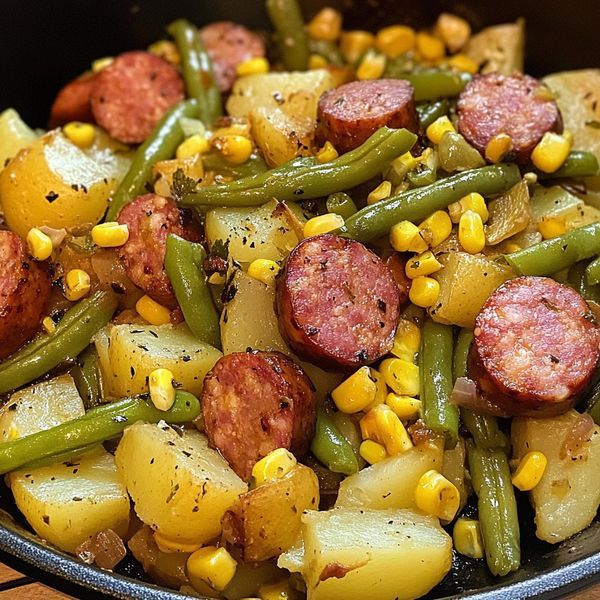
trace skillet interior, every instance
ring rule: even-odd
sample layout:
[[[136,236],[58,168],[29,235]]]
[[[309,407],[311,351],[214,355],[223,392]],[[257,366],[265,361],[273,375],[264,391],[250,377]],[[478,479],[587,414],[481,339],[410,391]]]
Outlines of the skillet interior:
[[[228,18],[258,29],[268,27],[262,0],[179,0],[173,3],[150,0],[106,0],[94,3],[77,0],[54,0],[50,3],[31,0],[3,0],[1,4],[0,69],[5,81],[0,88],[0,108],[15,106],[30,125],[45,126],[50,104],[59,86],[87,68],[95,58],[145,46],[163,35],[164,25],[176,17],[184,16],[200,24]],[[600,22],[600,3],[583,0],[573,0],[568,4],[527,0],[476,0],[465,2],[447,0],[420,2],[405,0],[332,0],[326,2],[346,11],[346,27],[374,28],[401,21],[415,26],[431,24],[443,9],[468,17],[475,29],[524,16],[527,20],[527,72],[538,75],[560,70],[599,66],[597,54],[597,27]],[[600,579],[600,522],[596,521],[589,529],[557,547],[542,543],[533,536],[531,510],[522,502],[521,523],[524,564],[519,572],[500,580],[493,578],[480,562],[458,558],[450,575],[428,598],[472,597],[480,600],[555,597]],[[122,598],[173,599],[183,596],[128,578],[140,575],[141,571],[133,562],[120,566],[121,575],[114,576],[78,562],[64,554],[46,547],[9,515],[17,512],[5,487],[0,494],[0,558],[36,577],[48,581],[48,573],[64,578],[49,581],[65,590],[81,597],[91,598],[96,596],[72,586],[69,582]],[[306,0],[304,4],[309,17],[324,2],[318,0]]]

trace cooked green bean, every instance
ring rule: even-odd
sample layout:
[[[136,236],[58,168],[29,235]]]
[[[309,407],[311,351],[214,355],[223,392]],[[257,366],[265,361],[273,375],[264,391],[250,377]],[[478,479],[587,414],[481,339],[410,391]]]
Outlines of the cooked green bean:
[[[206,253],[202,244],[190,242],[170,233],[167,238],[165,260],[165,268],[184,316],[186,323],[193,334],[199,339],[217,348],[221,345],[220,337],[219,318],[214,306],[203,265],[206,258]]]
[[[600,286],[596,285],[590,285],[586,277],[587,268],[588,264],[587,261],[580,261],[571,267],[568,272],[567,279],[567,283],[572,287],[587,301],[600,302]]]
[[[315,457],[325,465],[330,470],[334,472],[349,475],[357,472],[359,468],[357,458],[351,445],[339,430],[329,415],[322,408],[317,411],[317,421],[315,434],[312,441],[311,450]]]
[[[99,446],[98,442],[78,448],[70,450],[29,462],[21,467],[24,469],[35,469],[67,462],[70,463],[76,461],[85,454],[94,450],[98,450]]]
[[[188,100],[177,104],[167,112],[144,143],[137,149],[132,164],[116,191],[109,206],[105,221],[114,221],[123,207],[142,193],[151,176],[153,166],[156,162],[172,158],[178,145],[183,141],[183,133],[178,120],[182,117],[193,117],[197,115],[198,105],[196,100]]]
[[[466,408],[461,408],[460,411],[461,420],[471,434],[477,447],[486,449],[495,448],[507,448],[507,438],[499,429],[497,420],[491,416],[476,413]],[[473,332],[468,329],[461,329],[455,345],[453,366],[454,380],[460,377],[466,377],[467,373],[468,357],[473,339]]]
[[[274,198],[283,201],[293,201],[313,199],[351,188],[364,182],[379,174],[390,161],[408,151],[416,140],[416,135],[404,129],[393,130],[383,126],[358,148],[326,163],[320,163],[313,158],[296,159],[282,166],[262,174],[238,180],[227,184],[204,187],[184,196],[181,201],[182,206],[195,207],[204,205],[219,206],[259,206]]]
[[[420,128],[423,132],[432,123],[440,117],[446,115],[449,110],[449,103],[446,99],[417,106],[417,110]]]
[[[394,224],[404,220],[417,221],[424,219],[437,210],[441,210],[471,192],[477,192],[485,196],[503,193],[515,185],[521,178],[519,168],[513,164],[499,164],[465,171],[440,180],[433,184],[405,192],[365,207],[348,220],[336,233],[364,242],[386,235]]]
[[[600,223],[597,222],[568,232],[555,238],[549,239],[505,256],[510,266],[520,275],[550,275],[568,268],[580,261],[600,254]]]
[[[459,413],[458,407],[450,403],[453,386],[452,362],[453,358],[453,332],[451,326],[437,323],[428,318],[423,326],[420,356],[421,398],[423,405],[423,418],[428,428],[444,434],[447,448],[454,448],[458,439]]]
[[[597,382],[594,387],[589,397],[586,401],[587,411],[592,417],[596,424],[600,425],[600,382]]]
[[[117,297],[112,291],[104,290],[95,293],[72,307],[65,315],[53,333],[44,335],[23,347],[0,365],[0,393],[6,393],[22,386],[44,375],[63,362],[69,360],[73,360],[89,345],[92,338],[109,321],[117,307]]]
[[[277,36],[279,52],[284,68],[289,71],[303,71],[307,69],[309,56],[309,47],[303,19],[298,0],[266,0],[266,7],[269,17],[275,29]]]
[[[309,46],[309,53],[321,56],[331,65],[340,66],[344,64],[344,60],[338,45],[334,42],[327,40],[318,40],[309,38],[308,42]]]
[[[507,457],[504,451],[499,449],[481,449],[469,444],[468,448],[469,464],[473,487],[478,499],[479,518],[488,566],[493,575],[502,576],[518,569],[520,565],[520,533],[516,501]]]
[[[600,283],[600,257],[598,257],[591,262],[590,262],[586,268],[585,274],[587,285],[596,285]]]
[[[90,408],[101,403],[103,395],[100,369],[98,355],[93,345],[89,345],[77,358],[77,362],[75,366],[71,371],[73,379],[86,408]]]
[[[89,410],[85,415],[62,424],[18,439],[0,444],[0,475],[9,472],[36,461],[59,455],[111,439],[119,436],[126,427],[138,421],[156,423],[163,420],[169,423],[186,423],[196,418],[200,412],[199,400],[189,392],[177,391],[174,405],[167,411],[160,411],[143,396],[138,396],[103,405]]]
[[[472,78],[470,74],[461,72],[458,73],[450,70],[427,69],[421,71],[402,73],[395,75],[399,79],[403,79],[410,82],[414,89],[415,102],[426,101],[434,101],[443,98],[457,97]]]
[[[330,195],[327,199],[326,204],[327,212],[336,214],[342,216],[345,220],[357,212],[357,208],[354,202],[350,196],[344,192],[338,192]]]
[[[188,97],[195,99],[198,103],[199,111],[199,116],[206,126],[210,127],[218,117],[222,115],[222,105],[221,94],[216,82],[211,60],[203,45],[196,27],[186,19],[178,19],[169,25],[167,29],[175,40],[181,59],[182,70]]]
[[[553,173],[546,173],[538,172],[539,179],[573,178],[577,178],[593,176],[598,174],[600,170],[598,160],[594,153],[586,151],[572,151],[563,165],[558,170]]]
[[[235,179],[257,175],[265,172],[269,169],[262,157],[258,155],[254,155],[246,162],[240,165],[235,165],[227,161],[220,152],[208,152],[202,156],[203,167],[205,171],[213,171],[217,174]]]

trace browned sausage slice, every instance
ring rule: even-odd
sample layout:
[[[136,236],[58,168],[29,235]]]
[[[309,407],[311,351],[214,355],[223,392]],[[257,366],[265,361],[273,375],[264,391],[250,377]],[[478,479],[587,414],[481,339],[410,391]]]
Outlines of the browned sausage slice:
[[[235,353],[223,356],[205,377],[202,398],[202,405],[205,430],[210,443],[219,450],[235,472],[245,480],[249,480],[255,463],[270,452],[278,448],[286,448],[300,457],[308,451],[314,431],[316,417],[314,387],[302,369],[282,353],[255,351]]]
[[[239,64],[247,60],[265,56],[265,46],[261,37],[241,25],[228,21],[222,21],[209,24],[200,31],[201,39],[212,61],[216,79],[221,92],[229,92],[236,78],[236,69]]]
[[[91,106],[94,118],[113,138],[124,143],[141,143],[146,139],[165,112],[184,97],[184,88],[182,79],[176,69],[168,62],[152,54],[142,51],[126,52],[117,57],[97,74],[91,96]]]
[[[128,225],[129,239],[120,249],[120,257],[123,262],[127,274],[133,283],[159,303],[172,308],[177,306],[173,290],[164,268],[167,235],[171,233],[192,241],[197,241],[199,237],[188,217],[187,213],[177,207],[172,200],[153,194],[147,194],[137,198],[122,209],[118,217],[119,223]]]
[[[382,260],[359,242],[329,234],[304,239],[289,255],[284,271],[277,284],[277,302],[280,331],[295,352],[318,365],[338,369],[351,369],[374,362],[391,349],[399,317],[400,293],[392,274]]]
[[[56,97],[52,106],[49,121],[49,127],[54,128],[72,121],[93,122],[94,120],[91,108],[91,95],[95,80],[95,74],[90,73],[86,73],[65,85],[59,92]]]
[[[318,102],[318,115],[317,136],[320,144],[330,141],[339,152],[346,152],[359,146],[371,135],[381,127],[404,128],[414,132],[418,132],[418,120],[414,100],[414,90],[410,83],[402,80],[381,79],[377,80],[351,82],[324,93]]]
[[[569,409],[590,381],[600,356],[600,331],[593,321],[589,308],[584,300],[576,291],[549,278],[535,277],[521,277],[509,281],[498,288],[487,301],[477,318],[474,332],[475,340],[472,355],[471,374],[477,381],[486,398],[512,416],[526,414],[559,414]]]
[[[51,293],[51,284],[49,276],[44,267],[29,258],[24,242],[15,233],[4,230],[0,232],[0,261],[2,265],[2,277],[0,281],[0,359],[5,358],[17,350],[36,333]]]
[[[546,132],[562,130],[562,120],[556,103],[550,94],[539,81],[527,75],[504,76],[496,73],[477,75],[465,88],[458,99],[458,127],[461,134],[484,155],[487,144],[494,136],[503,133],[512,137],[513,147],[512,152],[519,163],[525,163],[529,160],[531,153]]]

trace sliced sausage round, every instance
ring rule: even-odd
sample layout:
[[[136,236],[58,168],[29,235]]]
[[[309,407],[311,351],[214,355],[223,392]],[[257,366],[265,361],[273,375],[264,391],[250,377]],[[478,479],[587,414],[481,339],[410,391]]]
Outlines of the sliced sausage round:
[[[412,280],[407,277],[406,272],[406,260],[399,252],[394,252],[385,259],[385,264],[390,270],[398,287],[401,306],[409,302],[409,294]]]
[[[55,99],[51,108],[49,123],[49,127],[54,128],[65,124],[72,121],[93,122],[94,120],[91,108],[91,95],[95,80],[95,74],[87,73],[68,83],[60,90]]]
[[[299,457],[307,453],[314,433],[316,418],[314,387],[304,371],[288,357],[278,352],[249,351],[233,353],[222,357],[205,377],[201,401],[202,405],[205,431],[211,445],[217,448],[235,472],[246,481],[250,479],[254,464],[276,448],[286,448]]]
[[[486,398],[510,416],[529,414],[559,414],[571,407],[590,381],[600,356],[600,332],[585,301],[576,291],[549,278],[537,277],[519,277],[502,285],[491,295],[476,319],[470,371]]]
[[[512,154],[519,163],[525,163],[530,159],[531,153],[546,132],[562,130],[562,119],[556,103],[541,82],[527,75],[516,74],[511,76],[504,76],[496,73],[476,75],[460,95],[457,106],[459,131],[467,140],[484,155],[486,147],[491,139],[501,133],[509,135],[512,139]]]
[[[399,317],[400,292],[391,271],[380,258],[359,242],[331,234],[324,234],[303,240],[289,255],[283,272],[277,283],[277,303],[279,326],[282,334],[297,354],[318,365],[338,369],[352,369],[374,362],[391,349]]]
[[[380,79],[381,80],[357,81],[345,84],[335,89],[327,91],[321,97],[318,104],[317,125],[317,137],[320,144],[330,141],[339,152],[347,152],[359,146],[371,135],[381,127],[404,128],[414,132],[418,131],[418,117],[415,107],[413,86],[404,80]]]
[[[91,107],[94,118],[113,138],[124,143],[141,143],[147,138],[158,121],[164,116],[165,112],[184,97],[184,87],[182,79],[177,70],[168,62],[150,53],[142,51],[135,51],[121,54],[97,74],[91,95]]]
[[[232,87],[236,79],[236,69],[239,64],[247,60],[264,57],[266,52],[264,43],[261,37],[241,25],[228,21],[213,22],[200,30],[201,39],[212,61],[216,79],[221,92],[228,92]]]
[[[172,233],[191,241],[197,241],[199,236],[187,212],[178,208],[172,200],[153,194],[147,194],[137,198],[122,209],[118,217],[119,223],[128,225],[130,239],[120,248],[119,255],[125,267],[126,272],[131,281],[159,303],[174,309],[177,305],[173,290],[164,268],[167,235]]]
[[[23,240],[13,232],[2,230],[0,234],[0,261],[2,265],[2,277],[0,281],[0,359],[3,359],[17,350],[36,333],[50,296],[51,288],[50,278],[45,266],[30,259]]]

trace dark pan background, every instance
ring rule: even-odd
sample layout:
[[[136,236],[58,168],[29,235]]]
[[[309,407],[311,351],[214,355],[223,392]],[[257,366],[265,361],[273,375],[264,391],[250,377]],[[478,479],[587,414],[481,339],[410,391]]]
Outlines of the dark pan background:
[[[268,27],[262,0],[137,0],[0,0],[0,110],[14,106],[30,125],[45,127],[51,102],[61,85],[89,67],[94,59],[145,46],[164,35],[164,26],[174,18],[184,16],[200,25],[214,20],[231,19],[261,30]],[[400,22],[416,26],[432,24],[440,11],[449,10],[467,18],[477,30],[484,26],[525,17],[527,24],[526,67],[530,74],[541,75],[555,71],[587,67],[600,67],[600,0],[572,0],[568,2],[501,0],[446,1],[418,0],[331,0],[327,3],[346,11],[345,27],[376,29],[380,26]],[[532,532],[533,514],[521,498],[523,570],[504,579],[494,579],[479,561],[457,560],[449,577],[428,598],[466,597],[489,600],[556,597],[600,579],[600,525],[598,521],[580,535],[556,547],[537,541]],[[0,510],[0,560],[26,573],[79,597],[93,599],[101,596],[78,587],[72,581],[117,597],[169,600],[181,596],[140,583],[134,583],[126,577],[140,575],[140,569],[131,561],[120,566],[116,577],[77,562],[43,545]],[[0,508],[16,515],[9,491],[0,485]],[[307,19],[324,3],[314,0],[305,0],[304,6]]]

